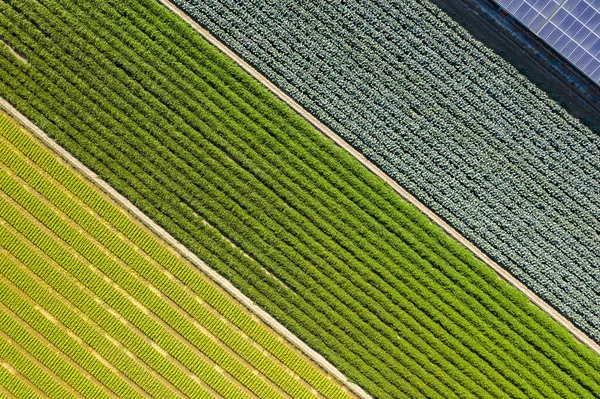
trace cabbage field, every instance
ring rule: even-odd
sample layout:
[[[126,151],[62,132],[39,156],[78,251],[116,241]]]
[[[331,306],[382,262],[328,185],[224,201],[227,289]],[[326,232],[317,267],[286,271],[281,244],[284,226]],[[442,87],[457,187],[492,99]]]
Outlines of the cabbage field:
[[[398,182],[510,272],[600,343],[600,138],[549,99],[499,57],[490,52],[428,1],[290,1],[176,0],[174,2]]]
[[[4,46],[0,46],[0,95],[180,242],[375,398],[594,398],[600,396],[600,357],[546,314],[432,222],[342,148],[337,147],[180,18],[155,0],[14,0],[0,3],[0,38],[28,62],[23,62]],[[167,352],[178,335],[165,334],[165,328],[153,330],[153,316],[130,306],[125,310],[149,322],[142,327],[163,340]],[[208,370],[219,381],[236,372],[258,385],[263,380],[242,369],[221,367]],[[199,368],[204,351],[172,351],[184,366]],[[177,363],[145,340],[157,368],[170,372],[167,362]],[[183,372],[180,391],[193,398],[198,391],[185,387],[203,385]],[[314,100],[328,107],[354,109],[354,103],[331,102],[325,93]],[[451,160],[431,155],[424,145],[421,156],[441,165]],[[225,397],[245,397],[217,382]],[[421,108],[433,117],[440,111],[433,102]],[[464,195],[456,186],[447,192],[448,200]],[[364,107],[360,114],[369,119],[378,107]],[[419,117],[415,110],[406,109],[398,118]],[[135,295],[157,296],[136,285]],[[196,336],[182,324],[180,333],[192,339]],[[425,94],[413,89],[415,106]],[[406,134],[406,150],[416,143]],[[170,309],[151,302],[156,312]],[[372,99],[376,102],[395,98],[391,95]],[[436,123],[455,123],[447,116]],[[556,119],[565,117],[556,107]],[[486,151],[481,143],[474,149]]]

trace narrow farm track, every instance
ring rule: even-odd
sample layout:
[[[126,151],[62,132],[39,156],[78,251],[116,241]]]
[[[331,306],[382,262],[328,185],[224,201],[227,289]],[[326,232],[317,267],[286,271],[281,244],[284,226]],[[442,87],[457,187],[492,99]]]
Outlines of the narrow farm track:
[[[113,280],[111,284],[115,290],[121,294],[125,300],[128,300],[138,308],[152,320],[156,325],[164,329],[165,333],[173,337],[185,347],[188,354],[194,354],[205,362],[210,364],[213,367],[217,366],[189,341],[189,337],[183,337],[182,335],[149,309],[139,302],[115,282]],[[99,248],[103,252],[108,256],[127,273],[135,279],[137,276],[136,272],[129,267],[124,261],[116,257],[109,249],[104,247],[93,237],[79,226],[75,222],[65,218],[66,225],[78,231],[87,242],[87,245]],[[151,290],[172,308],[177,308],[177,305],[171,302],[147,281],[141,281],[141,283]],[[251,392],[244,385],[237,382],[233,378],[232,382],[236,386],[248,397],[257,397]],[[28,189],[36,198],[45,203],[47,209],[59,212],[52,204],[47,203],[42,195]],[[158,351],[173,362],[180,368],[186,372],[190,371],[175,359],[163,352],[164,348],[157,348]],[[276,386],[267,381],[267,383],[283,397],[289,397]],[[120,316],[119,321],[127,325],[130,329],[135,330],[135,327],[127,320]],[[242,359],[226,346],[224,350],[234,357],[239,361]],[[192,318],[188,314],[187,321],[189,327],[193,324]],[[201,381],[200,382],[205,390],[212,391],[209,387]],[[106,279],[110,278],[103,274],[99,274],[98,278]],[[26,182],[16,180],[18,184],[25,186]],[[252,367],[248,364],[243,364],[242,367],[250,369]],[[143,332],[138,332],[141,338],[146,339]],[[199,328],[196,334],[201,335],[203,332]],[[109,308],[108,311],[116,313],[116,310]],[[94,300],[99,301],[100,299],[90,295]],[[149,345],[154,345],[154,342],[148,340]],[[217,396],[214,391],[210,394]],[[77,257],[81,255],[73,253]],[[4,171],[0,168],[0,173]],[[185,316],[180,314],[180,318]]]
[[[31,354],[28,352],[16,342],[12,340],[9,336],[0,331],[0,350],[5,354],[12,358],[12,364],[22,364],[31,374],[33,379],[42,375],[50,376],[44,381],[36,380],[36,386],[40,387],[46,385],[51,389],[51,396],[69,398],[82,398],[84,397],[71,386],[57,376],[52,370],[48,368]]]
[[[357,150],[310,113],[222,42],[201,26],[182,10],[168,0],[157,0],[177,14],[197,31],[209,42],[233,60],[243,69],[257,80],[309,122],[319,131],[349,153],[358,160],[369,170],[382,179],[404,199],[412,204],[453,238],[458,241],[472,252],[481,260],[493,269],[503,279],[524,293],[531,302],[547,313],[571,332],[575,338],[587,345],[600,355],[600,345],[597,343],[549,304],[542,299],[501,266],[490,258],[481,250],[415,197],[406,190]]]
[[[600,340],[600,313],[598,309],[600,241],[596,238],[599,224],[599,150],[597,137],[539,91],[519,73],[471,37],[428,0],[334,3],[323,1],[300,3],[286,1],[237,3],[230,0],[171,0],[327,125],[481,249],[595,340]]]
[[[159,287],[154,286],[150,280],[144,280],[143,283],[146,286],[163,300],[167,302],[169,306],[178,310],[182,316],[186,318],[188,322],[198,328],[212,340],[221,344],[226,351],[240,362],[247,368],[252,368],[253,366],[249,364],[216,336],[210,332],[193,318],[194,316],[172,301],[160,292]],[[54,188],[61,191],[61,194],[68,198],[72,204],[76,203],[90,213],[94,214],[93,210],[85,206],[80,199],[65,190],[64,188],[58,185]],[[112,232],[112,237],[118,237],[124,241],[129,245],[133,244],[116,229],[105,221],[100,221],[108,231]],[[147,253],[140,253],[144,260],[152,264],[165,274],[169,272],[153,259]],[[178,285],[190,297],[201,303],[202,299],[178,280]],[[253,341],[248,343],[254,346],[260,351],[265,353],[272,361],[280,364],[280,366],[285,367],[280,361],[260,347],[256,342]],[[40,175],[32,178],[36,180],[41,178],[50,182],[54,182],[53,177],[43,170],[36,168]],[[280,394],[284,397],[290,397],[272,382],[259,375],[268,384]],[[0,143],[13,151],[18,151],[10,142],[0,137]],[[129,273],[135,276],[135,271],[127,267],[124,259],[114,258],[119,264],[128,269]],[[94,242],[94,245],[103,245],[84,231],[81,229],[81,233]],[[225,323],[229,322],[212,308],[210,310],[215,316],[220,318]],[[28,159],[24,159],[32,168],[37,167]],[[41,200],[45,200],[38,192],[32,193]],[[179,333],[167,326],[174,336],[178,336]],[[314,389],[302,380],[301,382],[310,390]],[[6,170],[4,171],[13,176],[12,171]],[[203,316],[195,313],[199,319],[203,319]],[[197,348],[191,348],[192,351],[197,351]],[[52,205],[49,206],[54,209]],[[119,255],[113,252],[117,256]]]
[[[319,354],[305,344],[271,316],[251,301],[229,282],[209,267],[195,255],[149,218],[129,201],[121,195],[112,187],[102,180],[98,176],[52,140],[42,131],[4,99],[0,99],[0,106],[10,115],[17,120],[40,140],[88,179],[99,187],[108,195],[132,214],[141,222],[163,239],[171,246],[177,249],[180,253],[231,295],[292,344],[299,349],[309,358],[345,385],[359,397],[370,398],[360,387],[348,381],[346,377]]]
[[[17,120],[31,132],[72,166],[79,171],[118,203],[134,215],[146,226],[172,246],[176,248],[190,261],[209,276],[235,298],[254,313],[264,322],[301,350],[309,357],[329,373],[345,383],[353,392],[362,397],[370,397],[356,385],[348,382],[345,376],[318,354],[311,349],[275,320],[246,297],[230,283],[207,266],[196,256],[146,216],[142,212],[103,181],[99,179],[96,175],[54,142],[30,121],[16,110],[5,99],[0,99],[0,106],[9,114]]]
[[[33,338],[42,330],[53,346],[62,345],[58,356],[63,362],[52,362],[52,370],[67,378],[58,385],[79,397],[78,389],[85,391],[84,397],[101,397],[111,391],[120,396],[134,397],[104,379],[89,379],[82,375],[90,371],[89,366],[66,351],[64,345],[81,349],[102,362],[140,397],[203,397],[228,398],[348,398],[352,396],[294,347],[245,312],[241,305],[234,305],[228,296],[191,265],[186,266],[181,256],[145,232],[146,225],[132,219],[105,198],[105,193],[74,177],[72,170],[22,131],[7,127],[7,118],[2,115],[0,145],[0,232],[1,292],[0,315],[4,320],[0,334],[12,334],[10,343],[22,339],[16,332],[24,327]],[[63,374],[65,354],[78,366],[69,365],[73,375]],[[49,381],[45,373],[28,368],[34,377]],[[55,333],[41,327],[44,319],[54,325]],[[75,341],[75,346],[67,340],[57,341],[57,331]],[[94,350],[85,344],[95,333]],[[15,357],[11,359],[19,365],[28,359]],[[47,358],[32,358],[29,362],[46,362]],[[186,267],[187,273],[183,281],[181,273]],[[101,389],[92,396],[90,389]],[[121,359],[111,355],[122,352]],[[139,352],[144,345],[147,352]]]
[[[282,324],[374,397],[480,398],[485,397],[544,398],[592,398],[600,394],[600,362],[598,356],[484,264],[352,156],[336,146],[177,16],[152,0],[93,2],[89,0],[17,0],[0,5],[0,34],[30,61],[25,65],[0,47],[0,93],[54,140],[136,205],[140,210]],[[130,281],[132,297],[147,309],[153,309],[155,294],[140,280],[125,272],[118,261],[105,260],[110,267],[102,271],[114,281]],[[116,292],[133,313],[157,326],[122,293]],[[36,212],[37,216],[81,238],[74,228]],[[175,290],[160,267],[152,275]],[[83,227],[85,209],[69,210]],[[92,232],[97,238],[114,233],[99,227]],[[147,280],[145,268],[133,268]],[[120,249],[104,243],[115,255]],[[164,327],[155,332],[166,339]]]

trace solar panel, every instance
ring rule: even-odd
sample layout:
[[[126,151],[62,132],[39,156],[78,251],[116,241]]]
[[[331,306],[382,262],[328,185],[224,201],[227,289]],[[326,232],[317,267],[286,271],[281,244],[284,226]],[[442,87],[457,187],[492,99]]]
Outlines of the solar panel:
[[[496,0],[503,8],[540,37],[595,82],[600,85],[600,0]]]

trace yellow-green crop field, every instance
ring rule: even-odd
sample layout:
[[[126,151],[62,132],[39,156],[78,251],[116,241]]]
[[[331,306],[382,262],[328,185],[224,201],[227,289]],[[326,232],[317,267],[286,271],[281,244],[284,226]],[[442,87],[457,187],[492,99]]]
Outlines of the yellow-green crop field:
[[[171,397],[277,398],[350,398],[346,390],[286,341],[260,322],[212,281],[119,207],[106,195],[10,119],[0,114],[0,354],[0,397],[113,398]]]

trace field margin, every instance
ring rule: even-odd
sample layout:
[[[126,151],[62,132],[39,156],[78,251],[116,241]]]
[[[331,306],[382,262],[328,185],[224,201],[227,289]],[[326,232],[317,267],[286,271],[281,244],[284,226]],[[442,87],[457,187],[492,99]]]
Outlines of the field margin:
[[[500,278],[506,281],[525,294],[532,303],[548,314],[556,321],[566,328],[575,338],[589,347],[600,356],[600,345],[578,328],[568,319],[517,279],[505,269],[490,258],[481,250],[426,206],[370,161],[361,153],[345,141],[268,79],[236,53],[209,32],[169,0],[156,0],[178,15],[203,37],[207,41],[233,60],[245,71],[251,75],[313,126],[317,130],[324,135],[334,141],[334,143],[348,152],[366,167],[370,171],[381,178],[397,192],[402,198],[416,207],[445,232],[472,252],[476,257],[494,270]]]
[[[270,315],[255,304],[251,299],[247,297],[230,282],[219,274],[178,241],[160,226],[153,221],[138,208],[63,148],[55,142],[44,132],[15,108],[5,99],[0,97],[0,108],[17,121],[28,131],[35,135],[39,140],[51,150],[56,153],[94,185],[107,195],[119,205],[128,211],[128,213],[178,252],[187,260],[197,267],[206,275],[263,322],[278,334],[282,336],[293,346],[297,348],[312,361],[347,388],[355,395],[364,399],[373,399],[360,386],[348,380],[346,376],[317,352],[311,348]]]

